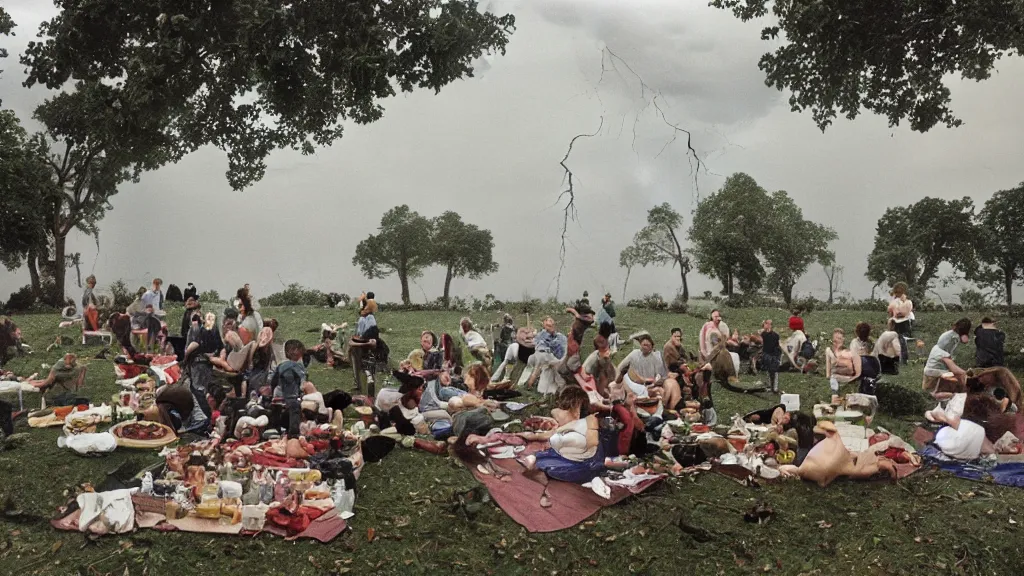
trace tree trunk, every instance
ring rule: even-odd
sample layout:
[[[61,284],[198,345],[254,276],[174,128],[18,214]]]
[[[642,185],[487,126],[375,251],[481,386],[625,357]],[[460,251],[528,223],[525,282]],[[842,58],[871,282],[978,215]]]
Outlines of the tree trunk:
[[[622,302],[625,303],[626,301],[626,295],[628,282],[631,272],[632,266],[628,266],[627,271],[624,282],[623,289]]]
[[[54,302],[51,302],[52,305],[58,306],[63,304],[65,299],[65,289],[66,267],[65,263],[66,241],[66,236],[55,235],[53,262],[53,278],[55,283]]]
[[[400,279],[401,287],[401,299],[403,304],[408,305],[411,303],[410,294],[408,276],[405,270],[399,270],[398,274]]]
[[[785,285],[781,287],[782,296],[787,307],[789,307],[792,302],[792,293],[794,285]]]
[[[1012,306],[1013,302],[1012,295],[1013,280],[1014,280],[1012,272],[1009,268],[1004,268],[1004,279],[1006,295],[1006,301],[1008,308]]]
[[[453,267],[449,264],[447,268],[443,294],[443,304],[446,310],[450,305],[450,287],[453,277]]]
[[[41,297],[41,284],[37,261],[38,256],[35,249],[30,249],[28,253],[27,261],[30,277],[32,292],[37,299]]]
[[[682,285],[682,298],[684,302],[688,302],[689,296],[688,283],[687,278],[687,274],[684,268],[680,266],[681,279]]]

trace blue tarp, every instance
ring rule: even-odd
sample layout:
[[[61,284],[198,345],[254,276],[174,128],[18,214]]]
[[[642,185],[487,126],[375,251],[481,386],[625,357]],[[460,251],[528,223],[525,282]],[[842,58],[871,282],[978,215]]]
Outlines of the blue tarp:
[[[967,462],[949,459],[934,444],[927,444],[919,452],[923,459],[929,464],[951,473],[958,477],[979,482],[989,482],[1000,485],[1019,487],[1024,487],[1024,462],[1014,462],[990,464],[981,460],[976,460]]]

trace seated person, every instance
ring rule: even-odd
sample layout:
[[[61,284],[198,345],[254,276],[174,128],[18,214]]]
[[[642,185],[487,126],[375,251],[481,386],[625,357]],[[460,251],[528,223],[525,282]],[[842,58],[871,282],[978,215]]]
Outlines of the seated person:
[[[594,337],[594,350],[583,363],[583,372],[593,379],[597,394],[605,400],[610,400],[612,392],[611,385],[615,382],[617,373],[616,365],[611,359],[611,348],[607,339],[601,335]]]
[[[331,414],[331,409],[326,406],[324,395],[318,391],[312,382],[307,381],[302,384],[301,389],[302,394],[300,407],[303,413],[310,413],[315,416],[314,419],[319,422],[327,422]]]
[[[972,377],[979,382],[985,393],[995,398],[1000,402],[1002,411],[1017,412],[1024,404],[1024,398],[1019,381],[1011,371],[1004,367],[994,367],[990,368],[977,368],[968,370],[968,384]]]
[[[468,317],[463,317],[460,322],[460,331],[463,339],[472,356],[483,364],[489,370],[493,362],[493,355],[484,338],[474,327],[471,321]]]
[[[63,358],[55,363],[50,370],[46,378],[42,380],[35,380],[29,381],[32,385],[39,389],[41,394],[45,394],[49,389],[58,384],[70,389],[77,389],[84,385],[85,367],[78,364],[77,357],[74,353],[66,353]]]
[[[966,405],[967,393],[957,393],[945,410],[933,410],[925,415],[930,420],[944,425],[935,435],[934,443],[943,453],[952,458],[960,460],[973,460],[979,457],[986,437],[985,427],[964,416],[963,412]]]
[[[521,386],[524,378],[527,386],[531,387],[536,385],[539,393],[547,395],[556,394],[565,381],[558,369],[562,359],[566,357],[568,342],[566,336],[557,332],[555,320],[549,316],[543,320],[543,328],[535,337],[535,353],[529,357],[530,370],[524,374],[520,381]]]
[[[633,337],[639,342],[640,348],[631,352],[617,366],[617,382],[625,385],[639,398],[657,397],[661,399],[665,408],[672,410],[676,409],[682,399],[680,386],[677,380],[668,378],[665,365],[659,353],[654,350],[654,340],[648,333],[643,332]]]
[[[965,317],[955,322],[952,328],[941,335],[936,344],[931,350],[925,365],[922,386],[925,391],[931,393],[941,393],[960,392],[966,389],[967,372],[954,362],[952,356],[959,344],[968,342],[971,325],[971,321]],[[951,373],[954,379],[950,380],[943,377],[947,372]]]
[[[253,304],[247,295],[240,302],[238,310],[239,314],[238,319],[238,332],[243,344],[247,344],[255,339],[259,331],[265,326],[261,314],[253,309]]]
[[[727,340],[716,334],[712,334],[710,338],[711,348],[706,358],[706,362],[701,368],[701,376],[708,384],[713,379],[724,384],[734,384],[738,381],[736,367],[737,363],[731,352],[727,348]]]
[[[506,349],[504,357],[492,376],[497,381],[508,380],[514,382],[519,382],[535,349],[534,339],[535,333],[531,328],[519,327],[515,335],[515,342],[511,343]]]
[[[507,350],[515,340],[517,330],[514,324],[514,320],[512,316],[504,313],[498,336],[494,344],[494,362],[506,357]],[[493,365],[490,367],[496,369],[496,366]]]
[[[981,324],[974,330],[976,347],[975,366],[981,368],[1000,367],[1005,366],[1004,346],[1006,337],[1005,333],[997,328],[995,320],[987,316],[982,319]]]
[[[319,361],[324,363],[329,367],[333,367],[339,364],[347,364],[348,361],[346,352],[342,349],[336,347],[336,343],[339,338],[339,331],[344,334],[343,330],[347,327],[347,323],[343,323],[339,325],[329,324],[324,323],[321,327],[321,343],[307,350],[307,353]]]
[[[241,338],[237,332],[229,331],[224,334],[224,346],[219,355],[210,355],[210,363],[215,367],[226,372],[237,373],[243,373],[250,365],[257,346],[257,342],[253,341],[243,345]]]
[[[437,349],[438,339],[436,335],[427,329],[420,333],[420,347],[412,351],[406,359],[410,362],[411,372],[425,379],[425,380],[435,378],[443,371],[443,354]]]
[[[465,390],[452,386],[450,376],[447,371],[442,371],[437,377],[425,383],[419,402],[419,409],[426,421],[431,423],[437,420],[452,420],[448,409],[448,402],[454,398],[468,394]]]
[[[85,331],[99,331],[99,302],[94,292],[97,281],[95,275],[91,275],[86,278],[86,286],[82,297],[83,323]]]
[[[141,411],[139,419],[162,423],[178,433],[205,430],[208,424],[207,418],[187,384],[180,382],[163,386],[156,390],[154,403]]]
[[[566,342],[566,353],[558,366],[558,370],[564,381],[568,382],[573,379],[573,375],[578,373],[582,366],[581,349],[585,332],[595,321],[593,311],[586,302],[581,301],[577,308],[567,308],[566,312],[574,317]]]
[[[902,343],[899,333],[895,331],[895,324],[894,320],[890,319],[887,324],[887,330],[881,334],[875,344],[873,351],[873,355],[879,359],[882,374],[899,375],[899,365],[902,352]]]
[[[9,319],[5,318],[0,318],[0,368],[10,359],[16,355],[20,356],[24,354],[21,329],[13,322]]]
[[[486,369],[483,364],[474,363],[467,369],[464,381],[469,393],[452,397],[448,401],[448,412],[454,412],[482,407],[492,410],[498,408],[499,404],[492,400],[485,400],[483,394],[490,382]]]
[[[679,328],[672,328],[670,332],[670,339],[665,343],[662,353],[662,359],[667,371],[672,372],[671,368],[687,361],[687,355],[682,343],[682,330]]]
[[[551,413],[559,425],[555,430],[535,433],[529,432],[519,434],[528,441],[548,441],[551,447],[521,459],[520,463],[529,471],[536,470],[543,473],[537,479],[545,487],[541,499],[541,507],[549,507],[551,503],[546,490],[548,478],[575,483],[585,483],[598,476],[604,467],[604,456],[601,450],[597,417],[591,414],[584,417],[582,411],[589,403],[587,394],[577,386],[570,385],[563,389],[557,397],[557,406]]]
[[[870,334],[871,328],[869,324],[865,322],[859,322],[854,329],[855,336],[849,347],[851,353],[861,356],[871,355],[873,347],[870,341]]]
[[[717,333],[726,340],[730,337],[729,326],[722,320],[720,311],[716,309],[711,312],[710,320],[704,324],[699,334],[698,341],[701,360],[706,361],[711,353],[713,346],[711,340],[712,335]]]
[[[786,476],[797,477],[804,480],[815,482],[822,487],[828,486],[836,479],[843,476],[856,479],[868,479],[883,471],[895,479],[896,470],[893,462],[885,458],[878,457],[874,450],[854,454],[849,452],[832,422],[822,420],[814,431],[826,435],[824,439],[813,446],[799,466],[785,465],[779,467],[779,471]]]

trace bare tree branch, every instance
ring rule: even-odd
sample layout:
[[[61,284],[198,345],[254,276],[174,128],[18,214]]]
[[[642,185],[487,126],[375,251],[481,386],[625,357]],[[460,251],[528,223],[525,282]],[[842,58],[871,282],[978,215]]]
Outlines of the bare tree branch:
[[[577,212],[575,203],[574,174],[567,163],[577,140],[581,138],[590,138],[598,135],[603,128],[604,116],[601,115],[599,126],[593,133],[585,134],[578,134],[571,139],[566,153],[559,163],[564,171],[563,181],[567,183],[567,187],[560,193],[556,203],[561,203],[563,198],[568,197],[567,202],[563,210],[563,225],[561,233],[560,254],[560,263],[556,281],[555,299],[557,299],[560,289],[560,280],[565,267],[566,244],[568,233],[568,224],[570,220],[577,221]]]

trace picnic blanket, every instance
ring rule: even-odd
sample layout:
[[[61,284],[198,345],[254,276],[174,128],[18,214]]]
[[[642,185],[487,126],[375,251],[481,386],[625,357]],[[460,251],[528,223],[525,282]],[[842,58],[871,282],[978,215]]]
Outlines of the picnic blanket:
[[[929,464],[963,479],[982,482],[990,482],[1000,485],[1019,487],[1024,487],[1024,458],[1020,455],[1007,455],[999,454],[995,455],[995,464],[985,462],[985,458],[969,461],[963,461],[952,459],[947,456],[932,443],[935,435],[932,431],[918,427],[914,435],[914,440],[923,459]],[[986,445],[990,444],[986,439]]]
[[[552,505],[548,508],[541,507],[540,503],[543,487],[540,483],[523,475],[524,468],[514,460],[495,460],[494,465],[511,473],[502,479],[486,474],[467,464],[474,475],[488,490],[495,503],[511,518],[530,532],[552,532],[573,527],[603,508],[617,503],[630,496],[642,492],[657,482],[660,478],[645,481],[629,488],[611,486],[611,498],[605,499],[580,485],[548,479],[547,492]],[[547,442],[530,442],[523,455],[539,451],[547,447]]]
[[[247,535],[253,532],[242,531],[242,524],[221,524],[219,520],[206,519],[190,516],[180,519],[166,519],[165,515],[135,510],[135,523],[138,528],[151,528],[163,531],[179,531],[197,533],[237,535]],[[314,539],[322,543],[328,543],[347,529],[347,522],[339,516],[336,510],[332,509],[311,522],[305,531],[289,537],[284,529],[267,522],[263,531],[292,540],[303,538]],[[77,509],[64,517],[52,520],[51,524],[54,528],[65,531],[79,531],[78,522],[82,511]]]

